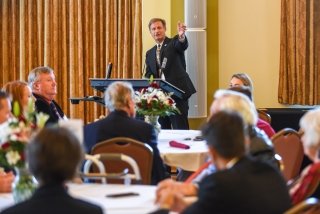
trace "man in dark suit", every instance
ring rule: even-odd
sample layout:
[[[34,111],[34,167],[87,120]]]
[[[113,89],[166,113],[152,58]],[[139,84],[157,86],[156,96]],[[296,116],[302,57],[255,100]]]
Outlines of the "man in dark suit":
[[[17,204],[0,212],[3,214],[21,214],[25,213],[40,214],[46,213],[47,214],[68,214],[72,213],[83,214],[101,214],[103,213],[102,209],[98,206],[82,200],[71,197],[68,193],[65,184],[66,181],[72,179],[76,174],[79,164],[83,157],[83,153],[78,138],[65,128],[53,127],[43,129],[29,142],[27,149],[27,158],[30,170],[39,183],[39,186],[31,198],[23,202]]]
[[[183,99],[173,97],[177,106],[181,113],[167,117],[160,118],[159,121],[163,129],[189,129],[188,116],[188,111],[189,107],[188,102],[189,97],[196,92],[193,84],[186,70],[186,63],[184,53],[188,46],[188,41],[185,35],[186,26],[179,22],[178,25],[178,34],[172,38],[168,38],[165,34],[166,30],[166,24],[165,20],[158,18],[152,18],[149,23],[149,30],[157,45],[146,52],[146,71],[144,77],[150,78],[152,74],[153,78],[161,78],[172,84],[185,92]]]
[[[278,214],[282,213],[290,207],[291,203],[286,184],[283,178],[275,168],[265,163],[251,159],[245,155],[245,138],[244,131],[245,127],[243,121],[239,115],[235,112],[220,111],[211,118],[202,130],[202,135],[206,139],[211,157],[218,171],[206,177],[199,185],[198,194],[198,200],[189,206],[183,199],[179,192],[168,186],[165,188],[160,184],[157,191],[157,201],[162,208],[166,208],[181,213],[200,213],[204,214],[208,213],[245,213],[252,214],[256,213],[263,214]],[[168,210],[162,209],[155,213],[167,213]]]
[[[109,113],[107,117],[96,122],[89,124],[84,127],[84,141],[87,153],[90,153],[92,147],[99,142],[116,137],[129,137],[147,144],[150,145],[153,150],[153,163],[151,179],[153,184],[157,184],[161,180],[167,177],[164,165],[157,147],[157,136],[155,130],[152,125],[148,124],[143,121],[135,119],[135,112],[134,93],[131,83],[115,82],[109,85],[105,93],[105,103]]]
[[[28,76],[28,83],[32,90],[33,95],[35,98],[35,108],[37,112],[42,112],[50,116],[46,123],[57,123],[59,119],[67,119],[67,118],[58,103],[54,101],[54,97],[56,96],[57,92],[57,84],[55,80],[55,75],[52,68],[45,66],[41,66],[35,68],[31,70]]]

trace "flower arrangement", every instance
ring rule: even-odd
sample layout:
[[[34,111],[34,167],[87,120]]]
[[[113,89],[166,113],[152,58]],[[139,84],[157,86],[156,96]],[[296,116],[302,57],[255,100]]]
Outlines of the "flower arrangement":
[[[151,79],[150,84],[147,88],[143,88],[140,90],[135,92],[135,97],[136,109],[137,113],[141,115],[154,116],[167,116],[172,115],[178,113],[180,114],[180,112],[176,105],[175,101],[171,98],[172,94],[173,93],[166,93],[160,88],[158,84]]]
[[[5,133],[0,141],[0,167],[12,168],[16,167],[21,168],[25,167],[25,148],[32,134],[38,129],[44,127],[46,122],[49,117],[48,115],[41,113],[35,113],[34,108],[34,102],[30,101],[28,105],[28,111],[24,114],[20,114],[19,104],[16,101],[13,105],[13,117],[8,121],[8,125],[4,129]]]

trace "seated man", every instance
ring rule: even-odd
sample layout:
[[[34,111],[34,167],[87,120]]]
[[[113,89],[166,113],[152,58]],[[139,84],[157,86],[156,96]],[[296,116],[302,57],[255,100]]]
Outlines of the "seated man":
[[[58,104],[54,100],[55,95],[56,97],[57,91],[57,84],[55,80],[55,75],[51,67],[37,67],[30,71],[28,78],[28,83],[32,90],[33,95],[36,99],[35,104],[35,108],[37,112],[42,112],[50,116],[46,123],[57,123],[59,119],[67,119],[67,118]]]
[[[202,134],[207,142],[211,158],[217,168],[216,172],[206,177],[199,185],[198,195],[198,200],[190,205],[183,200],[183,196],[175,189],[170,187],[164,188],[160,184],[158,188],[156,201],[162,209],[154,213],[166,213],[170,210],[182,213],[200,213],[204,214],[208,213],[258,213],[262,214],[277,213],[282,213],[290,207],[290,199],[285,181],[276,169],[269,165],[260,161],[254,160],[245,155],[245,127],[242,119],[236,112],[224,111],[223,110],[213,115],[202,130]]]
[[[115,82],[109,85],[105,93],[105,103],[109,112],[108,116],[100,120],[87,125],[84,128],[84,141],[87,153],[89,153],[94,145],[105,140],[117,137],[129,137],[147,144],[150,145],[153,150],[153,163],[151,179],[153,184],[157,184],[161,180],[167,177],[166,174],[164,165],[157,147],[157,138],[156,133],[152,125],[148,124],[143,121],[135,119],[135,110],[134,93],[131,83]]]
[[[44,128],[31,140],[27,147],[27,158],[30,170],[39,182],[39,187],[31,198],[23,202],[17,204],[1,212],[2,214],[13,213],[29,213],[38,214],[42,213],[51,214],[63,213],[92,214],[102,214],[103,212],[101,208],[90,203],[72,197],[68,194],[64,183],[74,177],[76,173],[83,155],[79,141],[71,132],[64,128],[51,127],[53,128]]]

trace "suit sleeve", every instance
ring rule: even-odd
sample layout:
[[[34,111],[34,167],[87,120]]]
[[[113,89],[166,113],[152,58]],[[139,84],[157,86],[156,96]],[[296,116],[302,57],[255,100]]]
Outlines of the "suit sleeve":
[[[188,47],[188,40],[186,36],[185,35],[185,40],[182,42],[179,41],[178,35],[176,35],[173,39],[173,45],[176,50],[180,52],[184,52]]]
[[[161,158],[159,150],[157,146],[157,138],[156,133],[153,127],[152,126],[151,141],[149,145],[152,147],[153,151],[153,160],[152,175],[152,179],[151,184],[154,185],[155,185],[160,181],[164,179],[169,177],[168,173],[167,173],[163,162]]]
[[[214,182],[215,179],[212,179],[212,175],[205,177],[204,179],[199,186],[198,195],[198,200],[185,209],[182,213],[184,214],[203,213],[203,214],[210,213],[218,213],[216,207],[222,206],[223,202],[222,201],[220,205],[217,203],[221,197],[219,195],[223,193],[219,190],[219,186],[217,182]],[[208,203],[209,200],[212,203]]]

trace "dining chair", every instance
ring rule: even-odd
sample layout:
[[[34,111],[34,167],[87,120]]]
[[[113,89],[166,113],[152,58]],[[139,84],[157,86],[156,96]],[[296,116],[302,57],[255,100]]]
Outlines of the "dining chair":
[[[283,169],[282,173],[283,173],[285,179],[288,181],[291,179],[296,178],[299,174],[300,169],[303,159],[304,153],[302,144],[299,133],[293,129],[289,128],[285,128],[276,133],[271,139],[274,146],[275,152],[281,156],[283,164]]]
[[[86,154],[85,158],[86,160],[83,169],[83,173],[80,174],[82,178],[86,179],[90,179],[101,180],[101,183],[105,184],[107,183],[107,179],[120,179],[124,181],[124,184],[131,184],[131,180],[135,180],[138,183],[142,182],[141,181],[141,176],[139,168],[135,160],[132,158],[126,155],[118,153],[101,153],[103,154],[88,155]],[[109,166],[109,161],[121,161],[125,162],[129,164],[133,170],[133,174],[128,172],[130,171],[126,167],[122,172],[118,173],[114,173],[106,172],[105,165],[104,167],[103,161],[107,161]],[[90,171],[92,164],[93,162],[97,167],[99,170],[99,172],[92,172]]]
[[[270,124],[271,124],[271,118],[270,114],[267,113],[265,109],[257,109],[258,115],[259,118],[265,121]]]
[[[106,153],[120,153],[128,156],[135,160],[140,170],[141,176],[141,184],[151,184],[151,176],[153,160],[153,152],[152,148],[148,145],[134,139],[125,137],[116,137],[100,142],[93,147],[91,151],[91,155],[101,154]],[[122,173],[124,169],[128,168],[131,174],[134,170],[129,164],[122,161],[112,160],[107,161],[103,160],[101,161],[105,164],[106,172]],[[132,182],[135,183],[140,183],[138,182]]]
[[[320,203],[319,199],[315,198],[309,198],[295,205],[285,212],[284,214],[320,214]]]

